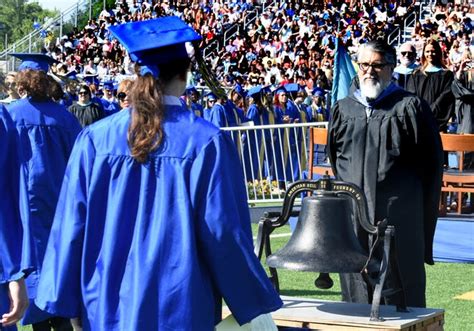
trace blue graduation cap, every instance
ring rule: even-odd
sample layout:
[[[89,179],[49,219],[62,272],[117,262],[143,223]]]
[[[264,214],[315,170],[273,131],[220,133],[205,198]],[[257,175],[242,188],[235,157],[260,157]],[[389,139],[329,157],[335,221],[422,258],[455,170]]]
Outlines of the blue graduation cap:
[[[174,16],[170,16],[150,20],[128,23],[109,27],[110,32],[121,42],[128,52],[132,60],[140,65],[155,65],[168,62],[178,58],[187,58],[188,54],[184,43],[202,39],[194,30],[178,17]]]
[[[267,85],[267,86],[262,87],[262,91],[260,91],[264,94],[268,94],[272,93],[272,87],[271,85]]]
[[[73,71],[70,71],[63,76],[66,77],[70,79],[75,80],[77,79],[77,72],[75,70],[71,70]]]
[[[234,88],[234,91],[241,95],[243,97],[247,96],[246,95],[246,92],[240,84],[236,84]]]
[[[252,87],[252,88],[248,90],[248,96],[254,98],[258,97],[261,93],[263,89],[262,88],[259,84],[258,86]]]
[[[193,86],[188,86],[187,88],[186,86],[185,93],[186,94],[196,93],[199,94],[198,90]]]
[[[113,91],[114,89],[114,83],[111,81],[105,81],[107,82],[103,82],[103,89],[108,90],[109,90]]]
[[[47,72],[51,64],[58,62],[51,57],[44,54],[38,53],[10,53],[9,55],[13,56],[23,61],[18,68],[18,71],[21,71],[29,69],[39,71],[43,71]]]
[[[312,94],[314,96],[322,97],[326,94],[324,90],[318,87],[317,87],[313,89]]]
[[[206,94],[207,100],[217,100],[217,99],[216,95],[212,92],[210,92]]]
[[[288,84],[287,84],[283,87],[285,88],[287,92],[292,93],[296,92],[301,91],[301,86],[299,84],[295,83],[290,83]]]
[[[287,92],[286,88],[284,87],[286,86],[282,86],[278,87],[277,89],[275,89],[273,93],[275,94],[273,95],[276,95],[284,93],[286,94]]]
[[[98,85],[100,84],[100,79],[99,81],[98,76],[96,73],[95,75],[87,74],[82,77],[83,81],[85,81],[87,85],[89,85],[93,84]]]

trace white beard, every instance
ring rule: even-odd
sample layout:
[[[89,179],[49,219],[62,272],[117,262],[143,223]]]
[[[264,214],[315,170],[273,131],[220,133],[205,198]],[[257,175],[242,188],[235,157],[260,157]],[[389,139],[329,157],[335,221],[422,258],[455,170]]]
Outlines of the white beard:
[[[407,67],[413,63],[413,62],[408,59],[404,58],[403,57],[400,61],[401,65],[405,66],[406,67]]]
[[[360,90],[363,97],[370,99],[376,99],[384,89],[380,81],[375,82],[374,80],[362,80],[360,83]]]

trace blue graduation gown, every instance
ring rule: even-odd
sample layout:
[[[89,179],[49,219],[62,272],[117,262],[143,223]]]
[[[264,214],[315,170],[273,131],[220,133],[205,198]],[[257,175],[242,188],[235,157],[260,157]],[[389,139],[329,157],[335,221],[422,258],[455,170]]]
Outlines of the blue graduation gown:
[[[42,102],[36,102],[29,99],[23,99],[7,107],[19,134],[18,150],[22,152],[20,171],[20,210],[25,236],[23,248],[23,263],[36,269],[26,280],[29,298],[35,299],[37,286],[47,242],[53,219],[61,184],[69,155],[76,137],[82,128],[77,119],[62,106],[52,101]],[[42,313],[31,302],[23,320],[23,324],[34,323],[45,319],[49,316]]]
[[[300,156],[298,150],[301,154],[301,146],[296,147],[296,145],[300,139],[298,136],[298,130],[295,135],[295,129],[291,128],[286,129],[281,129],[277,131],[275,139],[276,145],[281,147],[276,148],[276,178],[280,181],[292,182],[298,180],[300,171],[298,160]],[[277,119],[277,123],[283,123],[283,117],[287,115],[291,118],[290,123],[294,123],[296,120],[300,121],[300,112],[294,103],[289,100],[286,105],[286,110],[278,106],[274,107],[275,114]]]
[[[123,111],[85,128],[77,139],[66,172],[45,259],[43,272],[36,301],[37,305],[51,313],[67,317],[83,316],[85,330],[213,330],[221,315],[222,296],[239,322],[244,324],[259,314],[276,310],[282,303],[253,252],[250,221],[242,172],[234,145],[229,136],[180,105],[176,97],[176,103],[166,106],[166,117],[163,123],[164,140],[160,148],[149,156],[149,160],[142,165],[131,157],[127,139],[127,132],[130,121],[130,111]]]
[[[10,116],[2,104],[0,107],[0,140],[2,143],[2,148],[0,148],[0,167],[3,173],[0,177],[0,190],[2,194],[0,201],[0,316],[9,311],[10,302],[8,294],[8,283],[20,279],[26,275],[26,273],[21,266],[22,228],[18,207],[18,193],[19,165],[16,147],[17,139],[15,128]],[[3,328],[0,324],[0,330],[16,330],[15,326],[7,328]]]
[[[203,117],[203,106],[201,104],[193,102],[192,104],[191,102],[191,109],[194,113],[195,115],[199,117]]]
[[[263,135],[261,130],[249,131],[247,135],[247,143],[243,145],[243,154],[245,169],[245,173],[248,181],[258,179],[262,179],[270,175],[270,171],[273,164],[273,150],[278,147],[273,145],[273,130],[266,129]],[[254,125],[271,125],[275,124],[275,117],[273,112],[264,107],[259,109],[256,104],[251,104],[247,112],[247,116],[248,120],[253,121]],[[265,140],[261,138],[265,136]]]
[[[103,108],[106,115],[107,116],[108,116],[120,111],[120,107],[118,102],[114,101],[110,101],[103,98],[100,98],[99,100]]]
[[[230,126],[229,123],[229,119],[228,121],[226,110],[223,105],[219,104],[220,103],[215,103],[210,109],[208,112],[207,116],[207,120],[219,128],[222,127],[226,127]]]
[[[220,128],[221,127],[234,127],[240,125],[244,117],[242,109],[240,112],[243,114],[239,114],[238,108],[234,104],[228,101],[224,105],[217,103],[215,103],[208,113],[207,120],[212,123],[216,126]]]

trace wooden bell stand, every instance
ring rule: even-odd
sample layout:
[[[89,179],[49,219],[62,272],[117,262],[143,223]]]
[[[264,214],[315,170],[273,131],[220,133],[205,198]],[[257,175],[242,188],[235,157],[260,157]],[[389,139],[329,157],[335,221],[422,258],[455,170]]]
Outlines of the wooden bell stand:
[[[284,330],[284,327],[303,328],[311,330],[337,330],[341,331],[366,330],[377,330],[390,331],[394,330],[413,331],[439,331],[443,330],[444,320],[444,310],[440,309],[418,308],[409,308],[409,312],[401,313],[397,312],[395,306],[381,305],[380,310],[381,314],[386,320],[382,322],[376,321],[370,321],[371,305],[329,301],[313,299],[290,297],[282,296],[285,305],[277,311],[272,313],[272,317],[276,324]],[[230,313],[227,307],[223,307],[223,318],[227,317]]]

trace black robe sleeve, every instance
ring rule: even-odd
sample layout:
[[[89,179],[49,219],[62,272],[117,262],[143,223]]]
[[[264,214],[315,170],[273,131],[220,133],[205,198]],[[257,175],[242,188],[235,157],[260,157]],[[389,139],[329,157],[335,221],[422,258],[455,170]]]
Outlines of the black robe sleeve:
[[[443,171],[443,161],[444,159],[441,140],[434,117],[430,110],[430,107],[423,101],[421,101],[420,111],[417,119],[419,132],[419,147],[418,149],[422,156],[423,164],[421,171],[423,184],[423,218],[424,225],[425,263],[433,265],[433,247],[434,235],[437,221]]]
[[[463,80],[455,79],[452,85],[452,92],[454,96],[455,100],[455,109],[456,115],[458,122],[458,132],[461,133],[470,134],[474,133],[474,113],[474,90],[466,79],[468,75],[464,75]]]
[[[451,86],[454,79],[454,76],[452,72],[448,70],[431,73],[432,72],[425,73],[417,71],[408,79],[406,89],[424,100],[429,104],[438,125],[439,131],[446,132],[449,119],[454,115],[454,96],[451,90]]]

